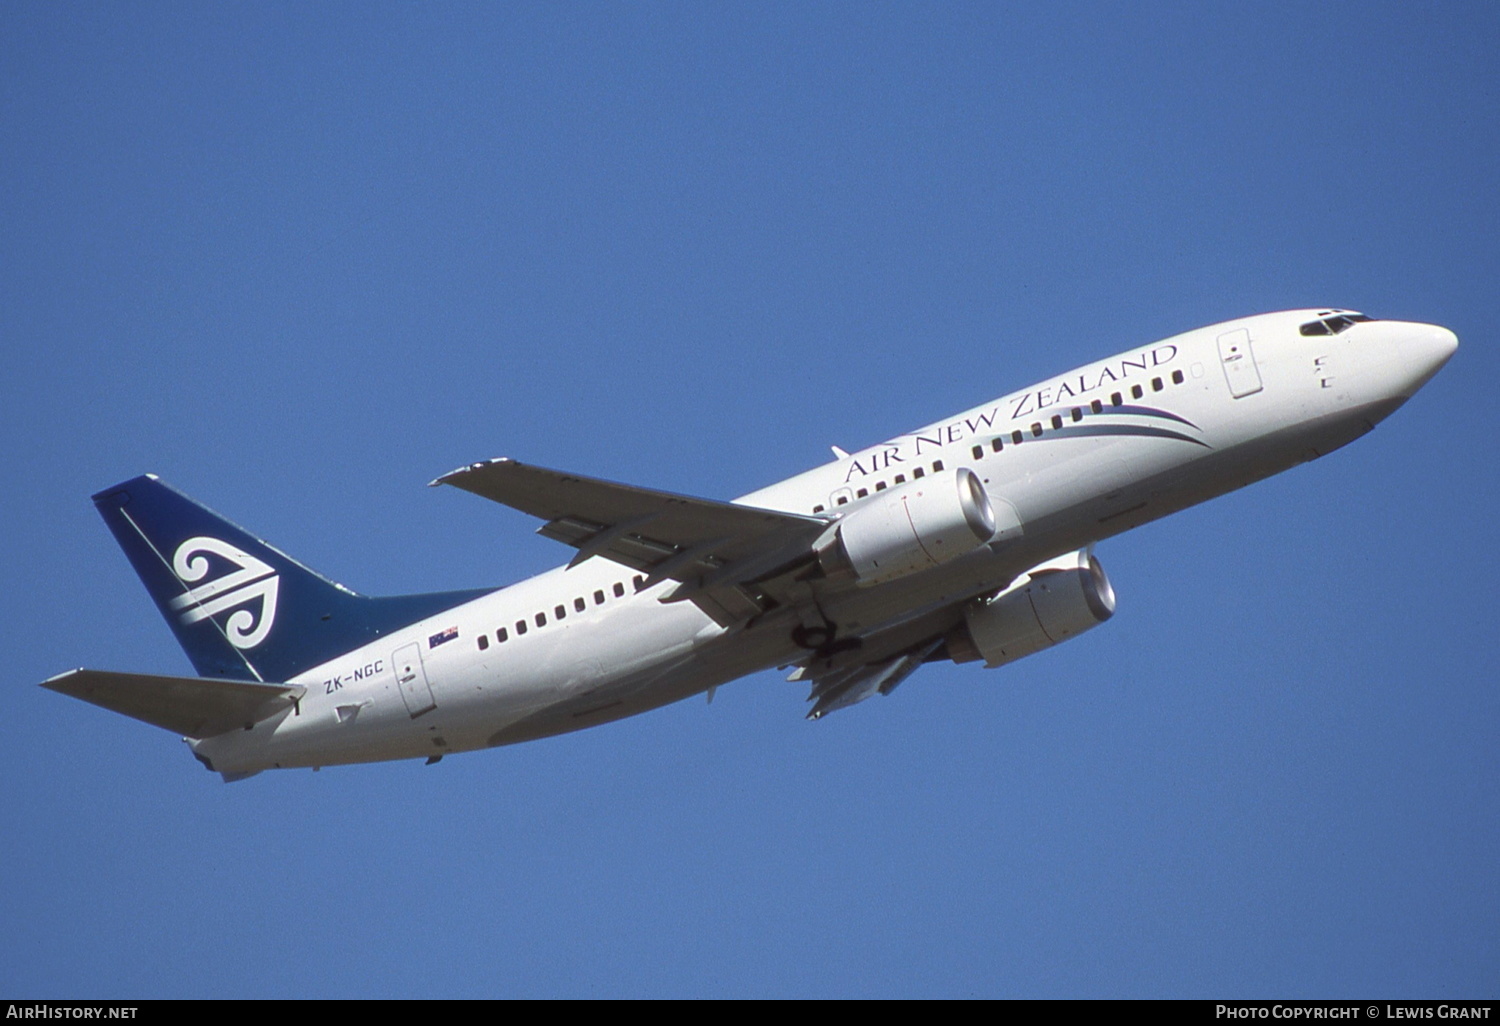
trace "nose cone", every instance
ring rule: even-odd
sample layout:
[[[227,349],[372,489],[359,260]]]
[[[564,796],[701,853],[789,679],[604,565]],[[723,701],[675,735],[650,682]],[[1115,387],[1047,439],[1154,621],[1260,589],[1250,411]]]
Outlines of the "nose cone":
[[[1430,380],[1452,357],[1458,346],[1457,336],[1451,331],[1437,325],[1411,324],[1411,331],[1400,338],[1398,346],[1406,375],[1409,377],[1408,396],[1413,394]]]

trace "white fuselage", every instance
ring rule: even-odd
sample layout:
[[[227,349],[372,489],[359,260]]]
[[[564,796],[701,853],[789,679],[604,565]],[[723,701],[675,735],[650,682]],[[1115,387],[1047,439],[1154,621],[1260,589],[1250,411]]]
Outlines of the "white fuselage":
[[[744,505],[835,519],[882,490],[923,475],[966,466],[980,476],[1000,523],[994,541],[942,566],[871,587],[830,580],[812,582],[810,600],[842,636],[934,637],[962,619],[962,603],[1005,586],[1030,566],[1320,456],[1364,434],[1408,399],[1450,356],[1457,342],[1444,328],[1406,322],[1367,321],[1330,335],[1302,336],[1298,328],[1321,313],[1306,310],[1256,316],[1193,331],[1078,369],[736,499]],[[571,568],[558,568],[412,625],[300,675],[293,682],[308,688],[298,707],[247,729],[192,743],[224,772],[444,755],[579,729],[679,700],[759,669],[800,661],[809,655],[791,636],[807,611],[784,606],[739,626],[723,628],[691,602],[662,603],[672,581],[637,591],[638,576],[626,567],[597,556]]]

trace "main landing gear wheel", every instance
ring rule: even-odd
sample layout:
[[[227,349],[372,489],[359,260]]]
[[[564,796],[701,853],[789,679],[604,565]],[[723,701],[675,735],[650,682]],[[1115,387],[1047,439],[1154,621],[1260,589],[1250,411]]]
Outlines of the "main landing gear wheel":
[[[835,625],[828,623],[812,626],[800,625],[791,632],[792,641],[801,647],[811,650],[818,650],[824,648],[832,641],[835,631]]]

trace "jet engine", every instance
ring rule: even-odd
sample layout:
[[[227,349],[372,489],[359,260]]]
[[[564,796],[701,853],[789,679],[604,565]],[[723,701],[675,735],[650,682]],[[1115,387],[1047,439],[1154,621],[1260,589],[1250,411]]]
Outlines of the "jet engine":
[[[950,473],[934,475],[885,490],[845,515],[819,550],[820,563],[830,576],[851,576],[861,586],[874,585],[946,563],[990,541],[996,533],[995,513],[981,481],[970,469],[960,468]]]
[[[1026,572],[1014,583],[990,597],[970,604],[965,610],[965,623],[947,636],[949,654],[957,663],[983,659],[989,668],[1012,662],[1075,636],[1111,618],[1116,608],[1114,591],[1102,567],[1089,549],[1081,549],[1041,564]]]

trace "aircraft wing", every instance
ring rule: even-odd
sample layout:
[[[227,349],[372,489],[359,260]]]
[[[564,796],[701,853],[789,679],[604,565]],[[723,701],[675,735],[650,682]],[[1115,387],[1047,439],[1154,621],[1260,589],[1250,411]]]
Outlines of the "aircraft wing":
[[[248,727],[283,710],[294,707],[307,690],[298,685],[150,675],[79,669],[46,680],[40,685],[185,736],[203,738]]]
[[[570,566],[597,555],[646,574],[646,588],[669,579],[681,583],[661,601],[692,600],[725,626],[762,612],[765,604],[752,585],[812,556],[812,544],[830,524],[824,519],[668,493],[532,466],[504,458],[467,465],[431,482],[452,485],[545,520],[538,533],[579,549]]]
[[[788,678],[793,681],[811,680],[811,690],[807,701],[816,703],[806,716],[815,721],[830,712],[854,705],[877,693],[888,695],[926,660],[941,645],[941,639],[934,639],[911,651],[879,661],[835,668],[799,669]]]

